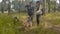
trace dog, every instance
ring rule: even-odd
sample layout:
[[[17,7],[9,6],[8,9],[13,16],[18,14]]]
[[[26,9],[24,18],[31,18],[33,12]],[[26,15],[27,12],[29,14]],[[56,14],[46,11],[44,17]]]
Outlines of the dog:
[[[19,19],[16,17],[14,17],[14,23],[16,26],[17,22],[19,22]]]
[[[30,17],[26,17],[28,18],[24,21],[23,22],[22,24],[23,28],[28,27],[32,27],[32,22]]]

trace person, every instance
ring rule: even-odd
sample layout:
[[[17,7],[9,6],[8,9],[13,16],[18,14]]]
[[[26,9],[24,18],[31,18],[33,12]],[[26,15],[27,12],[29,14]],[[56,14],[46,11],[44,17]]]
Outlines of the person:
[[[39,25],[40,21],[40,20],[42,13],[41,9],[42,9],[40,1],[37,1],[36,4],[36,14],[37,26]]]
[[[30,2],[29,5],[24,6],[26,7],[28,12],[28,16],[31,17],[31,21],[33,22],[33,21],[34,9],[33,2]]]

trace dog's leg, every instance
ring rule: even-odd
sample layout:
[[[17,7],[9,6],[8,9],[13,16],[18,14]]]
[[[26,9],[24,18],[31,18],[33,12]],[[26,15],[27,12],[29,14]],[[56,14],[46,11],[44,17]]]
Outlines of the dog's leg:
[[[32,27],[32,23],[30,21],[29,26]]]

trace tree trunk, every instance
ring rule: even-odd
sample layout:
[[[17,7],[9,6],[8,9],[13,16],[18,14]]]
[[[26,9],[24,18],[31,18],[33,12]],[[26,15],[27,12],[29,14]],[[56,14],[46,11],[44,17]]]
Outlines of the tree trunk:
[[[11,6],[10,8],[11,5],[10,0],[8,0],[9,4],[8,2],[8,16],[10,14]]]
[[[60,0],[59,1],[59,6],[58,9],[60,13]]]
[[[50,0],[48,0],[48,13],[50,13]]]
[[[56,12],[56,1],[54,1],[54,12]]]
[[[4,12],[4,5],[5,1],[3,0],[2,0],[1,11],[3,14]]]
[[[19,15],[20,13],[20,1],[18,1],[18,7],[19,5],[18,9]]]
[[[3,4],[1,5],[1,13],[4,13],[4,7],[3,7]],[[2,2],[3,3],[3,2]]]
[[[43,0],[43,6],[44,14],[45,16],[46,10],[46,0]]]

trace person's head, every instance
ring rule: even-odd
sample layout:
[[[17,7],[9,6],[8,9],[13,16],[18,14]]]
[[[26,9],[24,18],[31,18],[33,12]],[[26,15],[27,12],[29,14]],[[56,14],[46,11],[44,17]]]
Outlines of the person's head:
[[[40,1],[37,1],[36,4],[39,5],[41,4]]]
[[[33,3],[32,1],[28,3],[30,4],[28,5],[31,5],[32,7]]]

